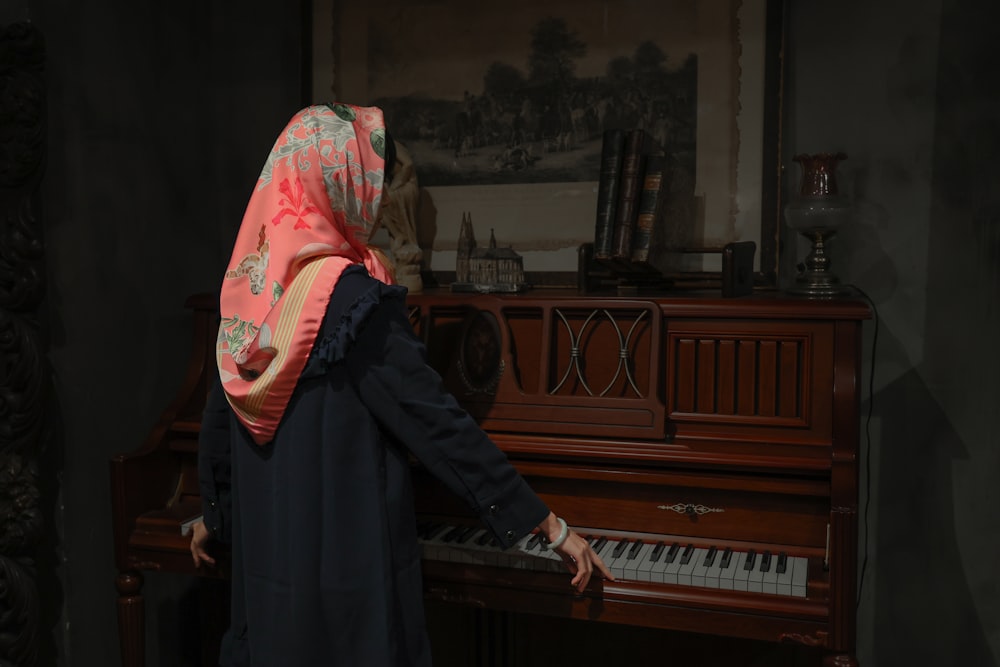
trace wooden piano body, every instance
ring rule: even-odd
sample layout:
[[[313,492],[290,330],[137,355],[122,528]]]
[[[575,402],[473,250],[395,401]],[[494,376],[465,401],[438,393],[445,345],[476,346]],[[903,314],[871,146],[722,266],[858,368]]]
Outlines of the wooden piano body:
[[[145,664],[145,612],[142,592],[144,571],[163,572],[194,576],[226,576],[226,558],[219,558],[220,568],[196,570],[189,549],[190,537],[182,535],[181,524],[202,513],[197,466],[197,443],[202,414],[215,367],[215,342],[218,330],[217,298],[210,295],[194,295],[186,304],[193,314],[193,342],[191,355],[179,390],[143,444],[136,450],[114,456],[110,463],[113,534],[117,575],[119,639],[123,666],[139,667]]]
[[[659,542],[702,557],[714,546],[718,558],[729,548],[734,561],[755,560],[736,584],[705,577],[705,562],[694,577],[663,574],[676,566],[646,564],[646,574],[592,582],[583,595],[572,595],[565,574],[518,562],[511,553],[500,564],[425,541],[425,592],[428,599],[487,609],[817,646],[827,665],[855,665],[855,610],[857,575],[859,396],[862,325],[870,310],[857,299],[804,300],[769,292],[733,300],[689,293],[651,297],[581,296],[566,290],[538,290],[514,296],[433,292],[410,296],[411,322],[426,343],[431,364],[553,510],[594,540],[602,537],[648,559]],[[215,321],[211,307],[196,301],[195,349],[185,389],[142,449],[111,461],[123,664],[143,665],[141,571],[151,569],[194,574],[179,524],[198,502],[195,465],[197,422],[211,360]],[[438,526],[475,522],[446,491],[417,468],[415,480],[421,521]],[[777,561],[798,564],[796,587],[775,585]],[[761,573],[760,562],[767,558],[771,574]]]

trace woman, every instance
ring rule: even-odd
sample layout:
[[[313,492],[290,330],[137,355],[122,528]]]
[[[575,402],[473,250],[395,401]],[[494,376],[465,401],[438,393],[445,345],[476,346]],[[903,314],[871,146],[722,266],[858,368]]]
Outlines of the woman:
[[[613,577],[585,540],[551,513],[426,364],[424,348],[411,329],[405,307],[405,289],[395,286],[385,258],[368,245],[393,165],[381,110],[339,104],[308,107],[294,116],[276,141],[247,207],[221,291],[221,324],[217,352],[220,381],[210,394],[201,430],[199,465],[205,517],[194,529],[191,550],[195,564],[215,564],[207,549],[213,539],[232,542],[232,618],[222,649],[222,666],[430,665],[430,651],[424,627],[420,565],[408,456],[412,454],[477,513],[501,546],[510,546],[532,530],[542,531],[572,573],[571,585],[582,591],[594,571]]]

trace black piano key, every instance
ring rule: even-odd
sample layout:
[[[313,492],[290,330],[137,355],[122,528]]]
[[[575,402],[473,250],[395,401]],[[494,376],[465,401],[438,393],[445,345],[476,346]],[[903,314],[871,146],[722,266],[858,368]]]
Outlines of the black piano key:
[[[711,567],[715,560],[717,553],[717,547],[711,546],[705,556],[703,563],[704,567]]]
[[[434,540],[450,529],[448,524],[435,523],[429,527],[425,535],[425,539],[430,540]]]
[[[748,571],[752,571],[755,563],[756,557],[756,551],[752,549],[747,552],[745,560],[743,569]]]
[[[650,552],[649,557],[649,561],[653,563],[657,562],[661,556],[665,548],[665,542],[659,541]]]
[[[760,566],[760,572],[767,572],[770,570],[772,555],[769,551],[765,551],[762,555]]]
[[[692,544],[688,544],[685,548],[681,558],[681,565],[687,564],[690,560],[694,552],[694,548]]]
[[[629,544],[629,540],[623,538],[618,544],[613,551],[612,557],[617,558],[624,552],[626,548]]]
[[[455,540],[456,544],[465,544],[469,539],[478,529],[476,526],[467,526],[456,536]]]
[[[449,543],[454,541],[462,533],[463,527],[461,526],[454,526],[441,538],[442,542]]]
[[[776,571],[778,574],[782,574],[786,572],[787,568],[787,554],[784,552],[780,552],[777,559],[776,567]]]
[[[731,562],[733,552],[731,548],[727,547],[724,551],[722,557],[720,561],[720,568],[725,569],[729,567]]]
[[[597,541],[592,548],[595,553],[599,553],[602,548],[606,545],[608,541],[607,538],[602,536]]]
[[[526,550],[531,551],[538,547],[541,541],[542,537],[541,533],[535,533],[531,537],[526,544]]]
[[[488,530],[482,533],[476,540],[476,545],[483,546],[495,540],[493,536]]]
[[[674,562],[679,551],[679,544],[675,541],[668,550],[665,562],[669,564]]]
[[[643,545],[643,543],[641,540],[637,540],[630,549],[626,560],[634,560],[637,556],[639,552]]]

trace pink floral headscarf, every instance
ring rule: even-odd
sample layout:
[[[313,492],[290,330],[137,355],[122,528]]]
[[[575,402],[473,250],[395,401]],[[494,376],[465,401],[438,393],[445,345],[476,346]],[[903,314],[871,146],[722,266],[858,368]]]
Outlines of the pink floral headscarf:
[[[333,104],[305,108],[292,118],[274,144],[247,207],[221,290],[220,304],[222,317],[217,344],[217,361],[222,383],[231,407],[259,445],[271,441],[316,339],[333,289],[344,269],[362,262],[374,278],[391,284],[390,272],[367,245],[379,209],[384,183],[386,129],[380,108]]]

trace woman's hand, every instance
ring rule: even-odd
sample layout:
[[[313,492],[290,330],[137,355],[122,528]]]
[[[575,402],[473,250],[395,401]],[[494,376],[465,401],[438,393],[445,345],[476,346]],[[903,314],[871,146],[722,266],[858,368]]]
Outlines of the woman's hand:
[[[198,521],[192,525],[192,537],[190,547],[195,567],[200,567],[203,562],[211,566],[215,565],[215,559],[208,554],[206,547],[212,539],[211,535],[208,530],[203,521]]]
[[[563,559],[567,568],[574,576],[571,583],[578,592],[583,592],[595,570],[611,581],[615,579],[611,572],[585,539],[571,529],[567,528],[568,533],[564,541],[553,550]],[[562,525],[554,513],[550,514],[538,527],[551,543],[556,543],[560,537]]]

